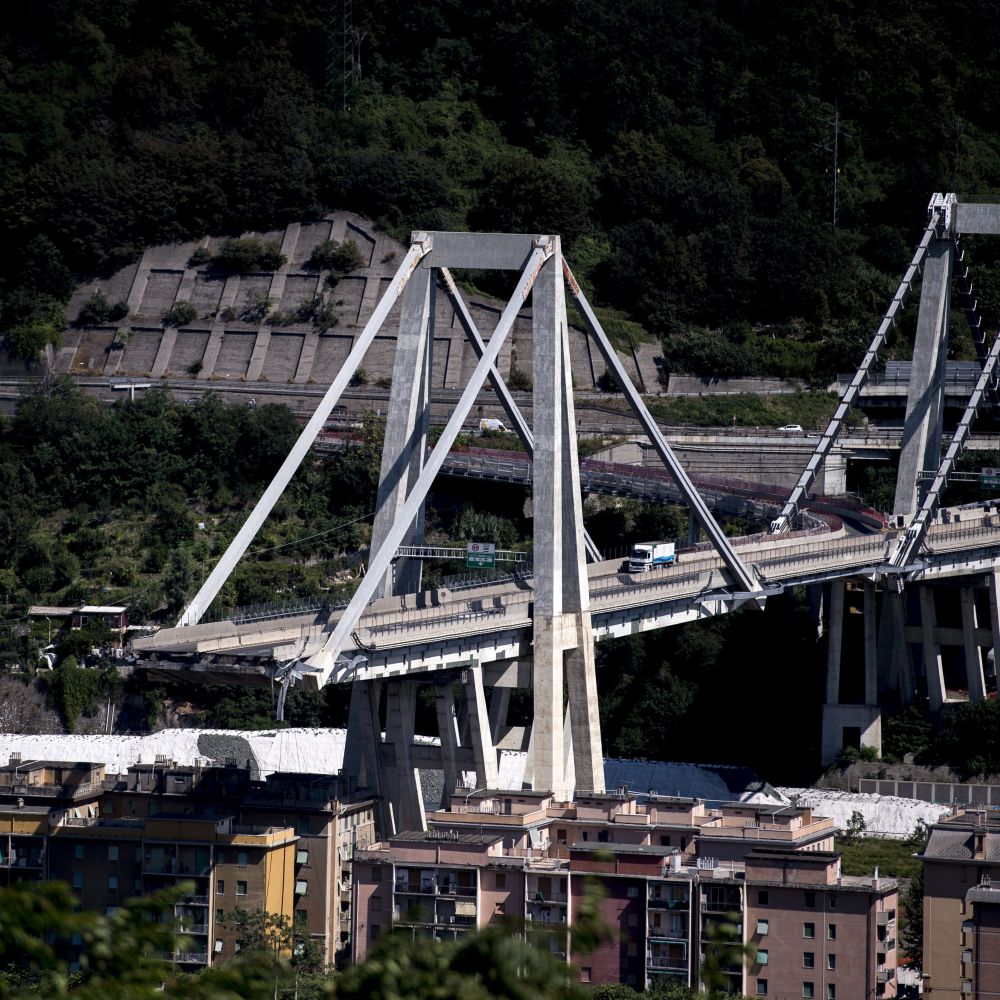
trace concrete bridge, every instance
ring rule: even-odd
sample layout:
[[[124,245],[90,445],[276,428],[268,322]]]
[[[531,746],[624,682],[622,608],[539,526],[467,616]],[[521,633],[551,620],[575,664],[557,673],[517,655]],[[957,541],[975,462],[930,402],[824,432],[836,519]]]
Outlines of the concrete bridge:
[[[1000,526],[992,504],[941,512],[938,502],[980,405],[995,402],[998,341],[980,333],[981,369],[955,433],[943,450],[944,368],[951,280],[962,232],[1000,233],[1000,207],[962,205],[954,195],[934,195],[925,232],[896,294],[829,426],[812,441],[804,470],[765,535],[729,539],[648,409],[581,292],[554,236],[416,233],[392,281],[269,489],[175,627],[135,644],[151,668],[243,680],[262,671],[282,684],[351,683],[352,699],[345,767],[352,778],[385,795],[387,825],[414,828],[424,824],[416,778],[414,718],[418,686],[433,684],[440,736],[439,761],[448,788],[472,770],[478,785],[496,785],[498,748],[518,743],[528,749],[525,783],[560,794],[603,790],[593,646],[605,638],[679,624],[762,603],[788,587],[809,586],[830,635],[823,752],[849,741],[880,743],[879,696],[904,702],[925,693],[935,709],[955,695],[953,646],[959,640],[964,698],[987,696],[983,654],[998,633],[996,568],[1000,563]],[[399,321],[378,504],[368,570],[347,607],[253,622],[199,622],[310,448],[397,300]],[[565,295],[570,293],[587,326],[590,339],[706,539],[669,568],[633,579],[605,560],[584,532]],[[534,574],[460,593],[422,591],[419,560],[407,555],[423,542],[423,502],[487,381],[532,460]],[[869,535],[801,526],[813,485],[847,428],[845,420],[917,279],[921,287],[916,356],[909,382],[892,527]],[[478,360],[434,449],[427,451],[436,298],[445,295]],[[515,292],[485,340],[450,276],[453,267],[498,268],[519,273]],[[530,428],[495,362],[531,294],[533,419]],[[859,593],[865,631],[860,697],[845,705],[851,664],[840,662],[846,610]],[[528,729],[507,726],[506,704],[516,687],[530,687],[535,716]],[[958,628],[936,617],[954,591],[960,594]],[[971,326],[976,315],[967,270],[958,277]]]

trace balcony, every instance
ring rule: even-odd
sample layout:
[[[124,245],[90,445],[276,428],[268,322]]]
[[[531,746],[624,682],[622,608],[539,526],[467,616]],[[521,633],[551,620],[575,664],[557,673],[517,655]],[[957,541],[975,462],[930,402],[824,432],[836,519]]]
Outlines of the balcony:
[[[208,965],[209,956],[207,952],[177,952],[172,957],[172,961],[178,964],[195,964]]]
[[[685,910],[689,910],[689,901],[687,897],[678,899],[662,897],[650,897],[647,902],[648,908],[653,909]]]
[[[32,869],[39,869],[43,867],[43,858],[40,856],[12,857],[4,860],[0,860],[0,868],[7,869],[19,869],[23,870]]]
[[[207,935],[209,931],[208,924],[193,924],[191,925],[183,926],[178,929],[179,936],[198,936]]]
[[[672,958],[664,956],[656,956],[648,955],[646,964],[647,968],[652,971],[681,972],[688,972],[688,962],[687,958]]]

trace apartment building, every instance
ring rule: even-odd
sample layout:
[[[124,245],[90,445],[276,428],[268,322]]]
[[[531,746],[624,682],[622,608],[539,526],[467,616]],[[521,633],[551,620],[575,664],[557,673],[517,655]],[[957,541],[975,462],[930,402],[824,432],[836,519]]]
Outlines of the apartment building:
[[[482,792],[455,795],[448,810],[429,814],[430,830],[402,833],[354,856],[354,958],[360,960],[389,929],[403,929],[416,939],[449,940],[502,918],[512,918],[527,937],[579,966],[585,983],[622,982],[643,990],[660,980],[701,986],[706,953],[722,957],[720,972],[729,990],[770,997],[895,997],[897,884],[890,879],[843,877],[833,847],[833,823],[804,809],[732,804],[712,809],[700,800],[653,796],[642,802],[627,794],[582,797],[574,803],[560,803],[539,792]],[[612,939],[589,954],[573,955],[571,929],[586,896],[595,892],[600,920],[613,931]]]
[[[965,997],[975,997],[981,1000],[997,1000],[1000,996],[1000,886],[994,887],[991,882],[987,881],[968,890],[965,899],[968,916],[963,922],[963,950],[962,954],[963,974],[960,993]]]
[[[229,959],[237,950],[239,912],[260,909],[287,917],[309,933],[328,964],[348,956],[350,943],[350,861],[355,849],[374,841],[374,813],[371,799],[339,800],[337,778],[325,775],[274,774],[255,782],[239,767],[179,767],[167,759],[132,766],[122,775],[106,775],[103,764],[24,761],[15,756],[0,772],[0,877],[3,881],[57,879],[68,882],[86,909],[108,910],[128,898],[184,882],[192,887],[175,908],[188,943],[173,958],[182,966],[195,968]]]
[[[930,997],[990,996],[995,989],[993,940],[990,926],[995,917],[991,882],[1000,883],[1000,813],[994,809],[960,809],[931,827],[928,843],[922,856],[924,867],[924,993]]]

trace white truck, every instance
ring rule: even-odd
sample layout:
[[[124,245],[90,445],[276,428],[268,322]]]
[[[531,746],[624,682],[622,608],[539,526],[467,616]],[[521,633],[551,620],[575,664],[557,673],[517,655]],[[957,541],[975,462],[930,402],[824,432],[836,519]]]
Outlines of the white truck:
[[[633,548],[628,561],[628,569],[630,573],[643,573],[655,568],[673,564],[676,560],[675,542],[646,542],[636,544]]]

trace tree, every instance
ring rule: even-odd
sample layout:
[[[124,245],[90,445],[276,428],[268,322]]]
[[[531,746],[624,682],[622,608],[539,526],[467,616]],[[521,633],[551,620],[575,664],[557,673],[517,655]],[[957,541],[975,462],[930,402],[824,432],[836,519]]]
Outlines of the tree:
[[[223,968],[211,968],[196,976],[179,976],[161,956],[172,953],[183,940],[176,932],[172,916],[175,903],[194,886],[189,883],[149,896],[131,900],[108,914],[79,910],[67,886],[56,882],[14,884],[0,892],[0,996],[5,1000],[72,997],[78,1000],[155,1000],[160,997],[176,997],[188,1000],[272,1000],[275,988],[292,982],[292,971],[286,962],[268,963],[253,953],[238,957]],[[78,972],[70,973],[73,961],[80,963]]]
[[[862,812],[855,810],[852,813],[848,821],[844,835],[844,840],[849,844],[856,842],[864,833],[866,829],[866,821]]]

